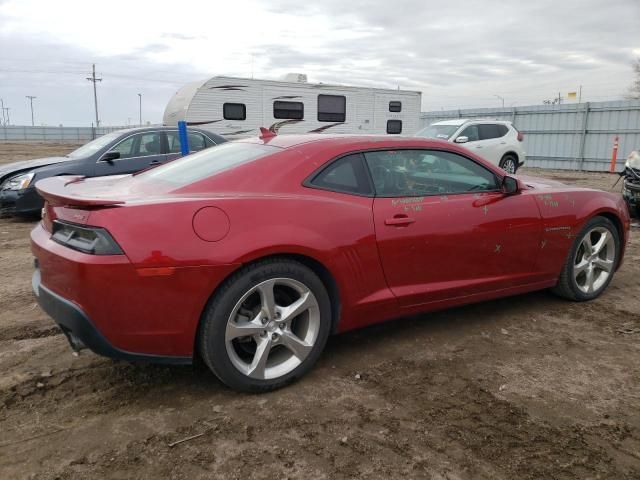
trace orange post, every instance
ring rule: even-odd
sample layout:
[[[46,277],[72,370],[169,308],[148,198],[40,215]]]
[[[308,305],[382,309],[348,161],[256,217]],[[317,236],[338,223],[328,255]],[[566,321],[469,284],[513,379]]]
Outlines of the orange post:
[[[615,173],[616,164],[618,148],[619,146],[619,137],[616,135],[614,142],[610,167],[610,173]]]

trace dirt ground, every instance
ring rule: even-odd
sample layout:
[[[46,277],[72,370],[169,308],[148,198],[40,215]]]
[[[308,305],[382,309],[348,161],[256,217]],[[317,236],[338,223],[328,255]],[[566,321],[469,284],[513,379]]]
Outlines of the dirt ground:
[[[305,379],[287,389],[264,395],[241,395],[228,390],[203,368],[137,365],[108,360],[86,351],[74,357],[64,337],[34,302],[30,289],[32,263],[27,237],[34,222],[0,218],[0,479],[144,478],[339,479],[357,478],[502,479],[640,479],[640,229],[634,226],[625,262],[605,294],[591,303],[575,304],[541,292],[396,321],[332,338],[317,367]],[[530,170],[526,173],[552,177],[574,184],[609,188],[616,178],[606,174]],[[64,152],[68,146],[0,144],[0,161]],[[196,435],[200,436],[171,447],[170,443]]]

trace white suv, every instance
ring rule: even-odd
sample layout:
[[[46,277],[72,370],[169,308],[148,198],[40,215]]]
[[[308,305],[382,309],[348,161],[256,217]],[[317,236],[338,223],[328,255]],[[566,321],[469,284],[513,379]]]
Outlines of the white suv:
[[[439,139],[464,145],[468,149],[487,160],[499,166],[506,171],[513,174],[525,163],[526,154],[522,146],[523,134],[517,131],[510,122],[506,121],[476,119],[472,120],[466,119],[457,119],[437,122],[419,131],[416,136]]]

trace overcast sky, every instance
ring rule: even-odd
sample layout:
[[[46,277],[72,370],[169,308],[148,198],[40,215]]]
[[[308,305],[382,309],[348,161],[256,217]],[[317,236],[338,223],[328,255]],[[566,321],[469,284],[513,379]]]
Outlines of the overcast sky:
[[[632,81],[631,60],[640,54],[640,0],[433,1],[429,0],[317,0],[309,3],[296,0],[171,1],[0,0],[0,92],[13,124],[31,124],[27,95],[35,95],[36,124],[88,125],[94,120],[92,84],[86,79],[94,62],[102,81],[98,85],[99,114],[103,125],[122,125],[138,123],[138,92],[143,94],[143,121],[160,122],[166,102],[183,83],[220,75],[275,79],[288,72],[307,73],[309,81],[406,89],[422,91],[423,111],[471,107],[501,106],[501,100],[494,95],[504,96],[505,106],[535,104],[583,87],[583,101],[620,99]]]

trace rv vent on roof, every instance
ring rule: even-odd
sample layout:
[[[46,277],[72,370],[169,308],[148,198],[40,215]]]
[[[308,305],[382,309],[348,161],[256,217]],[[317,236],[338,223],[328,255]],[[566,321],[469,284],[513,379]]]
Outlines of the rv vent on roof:
[[[285,75],[284,74],[283,81],[287,82],[296,83],[307,83],[307,76],[306,74],[296,73],[289,73]]]

